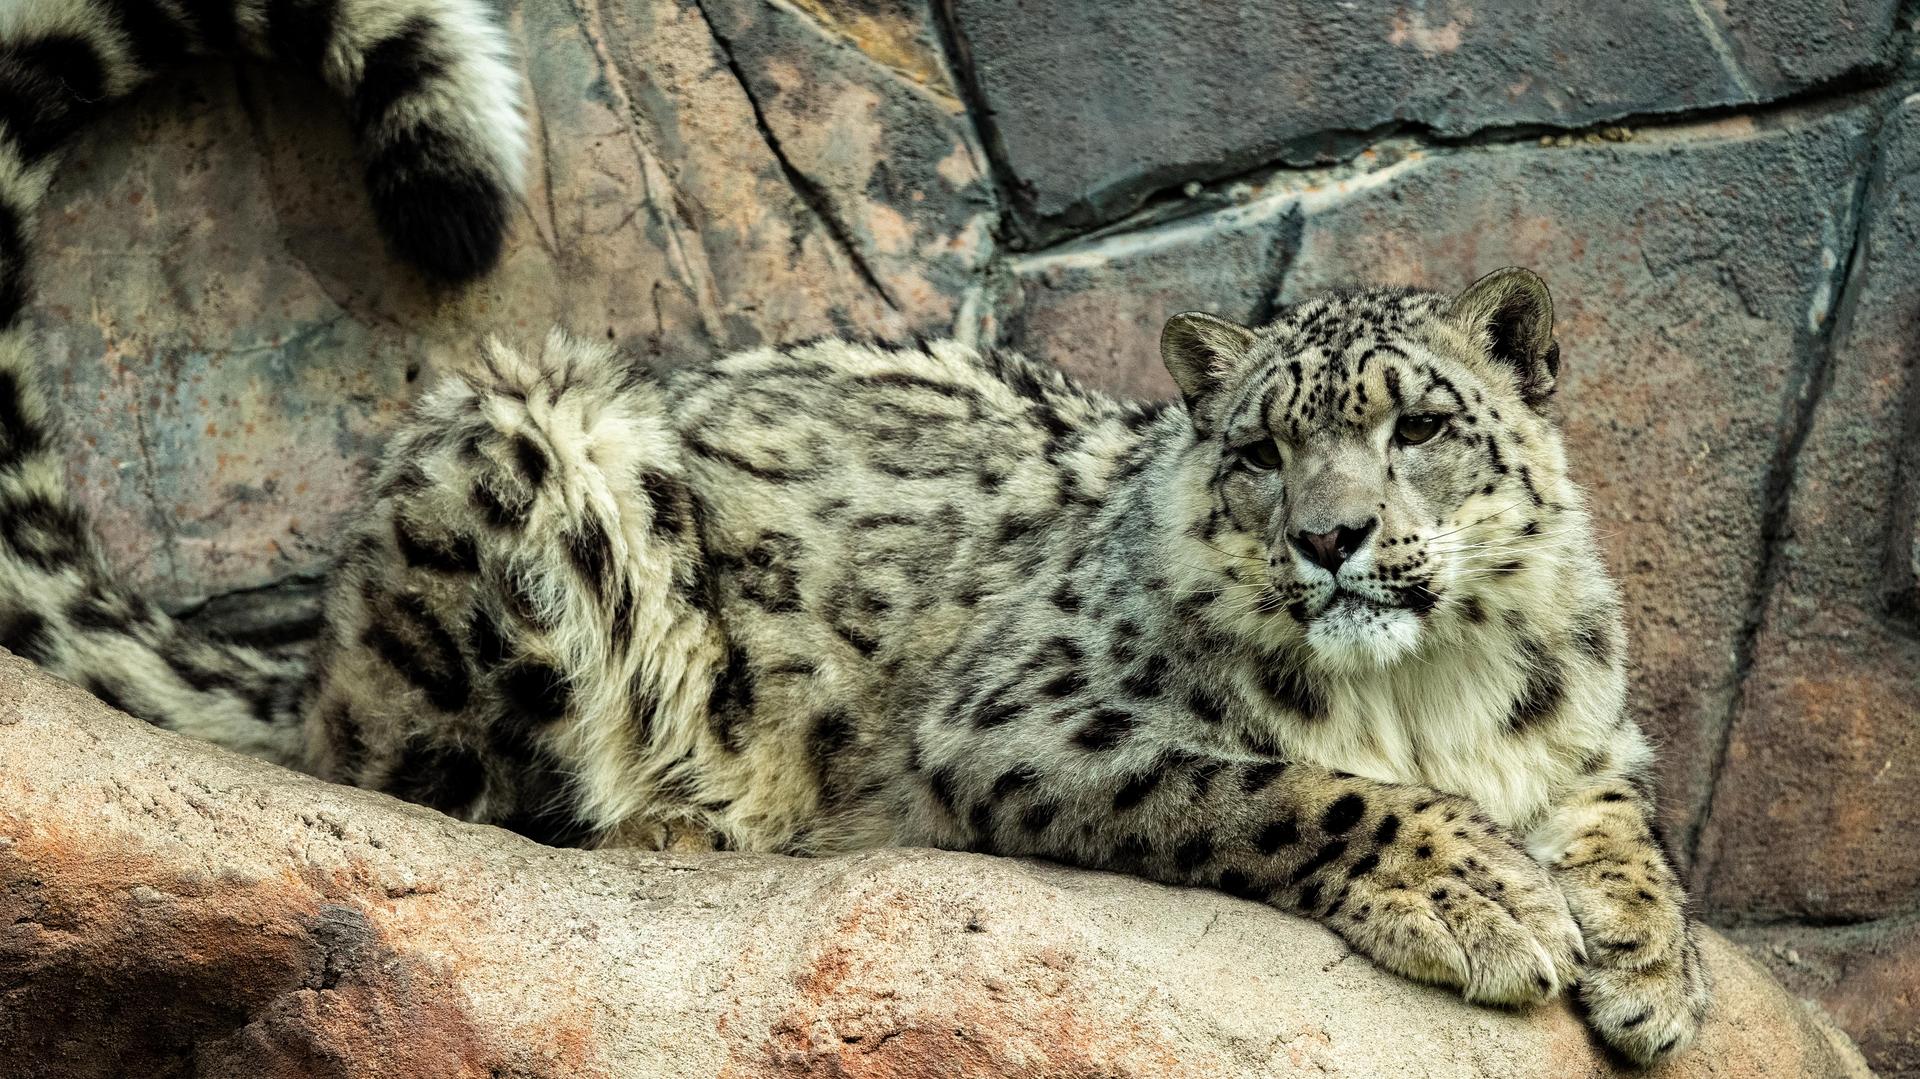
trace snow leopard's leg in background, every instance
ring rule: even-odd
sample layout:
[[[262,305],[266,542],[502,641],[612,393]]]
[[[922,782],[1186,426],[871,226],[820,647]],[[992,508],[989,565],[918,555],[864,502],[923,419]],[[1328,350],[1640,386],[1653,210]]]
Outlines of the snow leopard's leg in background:
[[[672,837],[631,834],[635,822],[653,819],[663,789],[687,801],[675,781],[703,751],[707,702],[724,655],[699,536],[700,504],[683,479],[678,445],[658,389],[643,369],[621,362],[604,346],[574,342],[556,332],[541,351],[523,355],[493,344],[463,377],[451,378],[426,395],[392,442],[330,587],[308,726],[310,757],[325,777],[379,789],[468,819],[499,823],[544,841],[662,843]]]
[[[1641,785],[1619,778],[1595,783],[1562,799],[1528,838],[1529,847],[1553,871],[1584,934],[1591,957],[1578,991],[1591,1023],[1611,1045],[1643,1065],[1691,1042],[1710,1004],[1711,988],[1688,917],[1685,890],[1655,834],[1653,802]]]
[[[509,209],[524,183],[525,123],[520,111],[521,81],[493,8],[484,0],[8,0],[0,5],[0,325],[26,302],[26,247],[63,143],[90,116],[166,69],[195,56],[248,54],[316,75],[345,102],[365,166],[365,177],[377,220],[398,251],[438,279],[467,280],[490,268],[500,250]]]

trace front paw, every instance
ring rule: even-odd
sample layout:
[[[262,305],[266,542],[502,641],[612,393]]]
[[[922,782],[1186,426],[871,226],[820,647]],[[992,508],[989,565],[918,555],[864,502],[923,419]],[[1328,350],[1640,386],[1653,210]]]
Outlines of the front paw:
[[[1499,1004],[1527,1004],[1548,998],[1575,982],[1584,954],[1580,933],[1561,891],[1549,873],[1494,826],[1469,813],[1442,806],[1417,816],[1367,879],[1355,882],[1348,902],[1328,923],[1358,949],[1386,968],[1418,980],[1458,987],[1469,1001]]]
[[[1704,966],[1690,937],[1683,934],[1664,957],[1648,965],[1633,967],[1606,964],[1605,960],[1582,973],[1578,994],[1589,1025],[1606,1045],[1637,1065],[1647,1066],[1685,1047],[1697,1032],[1711,996]]]

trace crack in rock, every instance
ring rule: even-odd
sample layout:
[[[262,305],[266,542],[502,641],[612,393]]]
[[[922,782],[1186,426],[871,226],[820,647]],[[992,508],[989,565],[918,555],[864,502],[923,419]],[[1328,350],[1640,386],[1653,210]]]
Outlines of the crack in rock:
[[[848,260],[863,282],[876,293],[891,311],[899,312],[900,306],[862,254],[858,242],[833,210],[831,197],[822,186],[795,165],[768,121],[762,104],[736,58],[731,40],[720,32],[707,11],[705,0],[696,0],[693,6],[705,24],[730,74],[739,87],[751,110],[758,132],[795,194],[825,229],[834,244]]]

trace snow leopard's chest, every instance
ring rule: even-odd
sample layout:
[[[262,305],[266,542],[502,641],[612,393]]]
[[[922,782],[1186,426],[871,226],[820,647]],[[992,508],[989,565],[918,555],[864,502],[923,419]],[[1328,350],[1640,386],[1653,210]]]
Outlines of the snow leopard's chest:
[[[1580,774],[1582,764],[1607,753],[1616,727],[1602,716],[1617,712],[1617,703],[1598,699],[1606,687],[1577,687],[1583,698],[1566,700],[1551,732],[1516,729],[1513,703],[1525,680],[1525,674],[1477,659],[1457,664],[1431,663],[1371,680],[1322,680],[1313,687],[1325,704],[1319,717],[1277,719],[1273,738],[1288,756],[1375,780],[1432,787],[1474,800],[1501,824],[1521,830]]]

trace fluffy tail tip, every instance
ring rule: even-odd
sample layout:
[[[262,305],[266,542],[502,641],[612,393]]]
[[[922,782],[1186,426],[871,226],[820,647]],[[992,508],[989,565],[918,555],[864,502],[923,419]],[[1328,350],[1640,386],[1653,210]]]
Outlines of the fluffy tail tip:
[[[450,284],[466,283],[486,273],[497,263],[504,246],[510,194],[503,184],[487,176],[428,173],[383,174],[378,168],[369,170],[368,182],[378,223],[399,254],[437,281]]]

